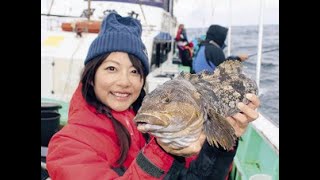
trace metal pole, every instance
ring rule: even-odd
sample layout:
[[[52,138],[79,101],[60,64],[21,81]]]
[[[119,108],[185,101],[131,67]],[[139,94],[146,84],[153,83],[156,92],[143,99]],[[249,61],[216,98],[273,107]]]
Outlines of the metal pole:
[[[88,0],[88,21],[90,21],[91,11],[91,0]]]
[[[174,4],[173,0],[171,0],[170,4],[169,2],[170,7],[169,7],[171,18],[169,18],[169,30],[171,37],[171,49],[168,59],[169,57],[168,62],[169,60],[168,64],[172,64],[173,60],[172,61],[173,56],[173,52],[175,47],[174,46],[174,40],[175,34],[174,36],[175,30],[176,29],[172,30],[173,28],[173,20],[172,22],[173,14],[173,2]]]
[[[232,29],[231,31],[232,19],[232,5],[231,0],[228,1],[229,11],[229,20],[228,35],[228,47],[227,56],[230,56],[231,52],[231,33]]]
[[[263,28],[264,12],[264,5],[265,1],[263,0],[261,0],[260,3],[260,13],[259,28],[259,32],[258,49],[257,57],[256,70],[256,82],[259,89],[260,79],[260,73],[261,65],[262,51],[263,35]]]

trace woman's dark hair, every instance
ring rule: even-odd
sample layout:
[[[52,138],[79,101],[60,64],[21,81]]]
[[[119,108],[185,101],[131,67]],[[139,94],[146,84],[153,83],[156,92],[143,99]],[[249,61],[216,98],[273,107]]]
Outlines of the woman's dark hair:
[[[110,53],[103,55],[99,56],[90,61],[86,64],[82,73],[81,79],[82,87],[82,94],[85,100],[91,105],[95,107],[98,112],[106,115],[112,122],[120,144],[120,156],[116,163],[119,165],[122,165],[126,158],[131,142],[130,134],[126,128],[116,119],[115,119],[111,113],[111,108],[105,105],[100,101],[96,97],[92,84],[94,83],[94,78],[97,70],[104,60],[108,57]],[[144,86],[146,78],[144,74],[144,67],[139,59],[133,55],[129,54],[129,58],[134,67],[135,67],[143,80],[144,84],[142,85]],[[131,105],[135,113],[137,112],[141,105],[143,99],[145,95],[144,89],[142,88],[139,96],[136,101]]]

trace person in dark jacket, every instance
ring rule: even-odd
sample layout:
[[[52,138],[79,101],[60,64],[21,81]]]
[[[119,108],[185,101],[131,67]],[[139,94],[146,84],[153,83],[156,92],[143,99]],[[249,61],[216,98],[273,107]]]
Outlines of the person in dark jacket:
[[[193,63],[192,68],[193,66],[193,72],[197,73],[206,70],[210,72],[213,72],[216,66],[217,66],[227,59],[244,61],[244,60],[248,59],[248,55],[245,54],[236,56],[230,56],[226,59],[223,50],[226,46],[224,42],[225,42],[227,36],[228,30],[228,29],[222,26],[218,25],[211,25],[208,29],[207,31],[205,40],[200,43],[200,47],[197,53],[196,57],[194,57]]]
[[[54,180],[73,180],[134,179],[224,179],[235,154],[236,146],[230,151],[211,146],[207,143],[203,134],[190,146],[179,149],[175,149],[155,137],[150,137],[138,131],[133,119],[139,108],[145,95],[144,86],[149,70],[148,58],[141,37],[142,28],[139,21],[130,17],[122,17],[115,13],[110,13],[102,22],[100,33],[90,46],[86,59],[80,82],[71,99],[67,124],[51,138],[48,148],[47,161],[47,167],[50,177]],[[242,135],[250,122],[257,118],[259,114],[255,111],[260,102],[257,96],[248,93],[248,98],[251,102],[246,105],[240,102],[239,109],[243,112],[227,118],[229,122],[233,127],[238,137]],[[181,156],[186,153],[187,157]]]

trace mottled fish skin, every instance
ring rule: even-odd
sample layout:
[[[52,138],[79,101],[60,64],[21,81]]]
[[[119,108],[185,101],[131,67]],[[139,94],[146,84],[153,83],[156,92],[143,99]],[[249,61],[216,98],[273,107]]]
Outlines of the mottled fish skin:
[[[247,104],[248,100],[243,96],[248,93],[258,94],[258,89],[255,82],[242,73],[242,65],[240,61],[228,60],[218,66],[215,70],[213,74],[204,71],[199,74],[182,73],[176,78],[163,84],[146,96],[140,109],[134,121],[138,122],[138,129],[142,132],[148,132],[161,139],[180,147],[184,147],[189,145],[197,137],[203,128],[210,145],[221,146],[225,149],[229,150],[233,148],[237,138],[233,128],[227,121],[225,117],[231,116],[241,111],[236,106],[238,102],[243,102]]]
[[[258,89],[255,81],[249,78],[242,73],[242,65],[240,61],[234,60],[227,60],[216,68],[213,74],[211,74],[205,71],[201,72],[199,75],[195,74],[183,74],[182,76],[193,84],[199,93],[204,97],[202,101],[207,101],[207,104],[213,105],[212,108],[219,114],[226,117],[234,114],[240,112],[240,110],[236,106],[237,103],[243,101],[248,104],[248,100],[243,96],[248,93],[258,94]]]

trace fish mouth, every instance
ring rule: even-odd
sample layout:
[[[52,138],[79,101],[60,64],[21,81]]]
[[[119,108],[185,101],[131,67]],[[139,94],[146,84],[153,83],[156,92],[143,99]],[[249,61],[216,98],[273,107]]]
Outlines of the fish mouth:
[[[169,126],[169,117],[163,114],[157,113],[156,114],[152,113],[140,113],[142,114],[138,114],[134,119],[135,124],[136,123],[138,130],[139,130],[145,133],[146,132],[163,128]]]

